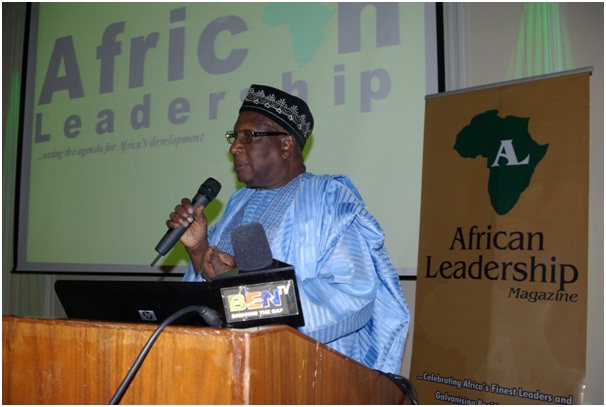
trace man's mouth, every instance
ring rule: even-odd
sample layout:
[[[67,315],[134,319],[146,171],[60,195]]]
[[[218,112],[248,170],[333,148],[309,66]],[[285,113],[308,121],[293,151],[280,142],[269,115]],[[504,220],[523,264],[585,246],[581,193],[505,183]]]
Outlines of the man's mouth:
[[[234,169],[237,171],[247,166],[249,164],[246,162],[234,162]]]

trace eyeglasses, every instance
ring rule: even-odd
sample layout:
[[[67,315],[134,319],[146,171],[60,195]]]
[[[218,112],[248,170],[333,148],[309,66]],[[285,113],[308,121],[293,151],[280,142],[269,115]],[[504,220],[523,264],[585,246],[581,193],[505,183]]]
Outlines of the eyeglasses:
[[[281,132],[254,132],[250,130],[241,130],[236,132],[234,131],[227,131],[225,136],[229,144],[233,144],[236,139],[244,144],[248,144],[252,142],[253,137],[272,136],[282,135],[286,135],[289,133]]]

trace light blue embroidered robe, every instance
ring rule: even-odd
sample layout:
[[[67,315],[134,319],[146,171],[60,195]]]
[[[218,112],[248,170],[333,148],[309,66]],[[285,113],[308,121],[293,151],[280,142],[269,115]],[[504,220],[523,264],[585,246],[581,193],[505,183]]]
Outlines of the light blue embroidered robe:
[[[220,250],[233,254],[230,236],[234,227],[253,222],[260,222],[265,229],[274,258],[294,266],[298,281],[305,324],[301,332],[370,367],[385,372],[400,373],[401,361],[410,318],[408,308],[388,253],[384,247],[384,235],[377,221],[371,216],[353,183],[345,176],[316,176],[306,172],[282,188],[275,190],[259,190],[243,188],[233,194],[220,221],[209,229],[209,246],[217,245]],[[190,263],[183,281],[202,281],[201,276],[196,276]]]

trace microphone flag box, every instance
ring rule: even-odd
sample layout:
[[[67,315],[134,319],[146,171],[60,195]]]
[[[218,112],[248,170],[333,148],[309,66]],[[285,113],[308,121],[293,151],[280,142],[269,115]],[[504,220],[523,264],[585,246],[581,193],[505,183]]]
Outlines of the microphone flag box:
[[[297,327],[304,325],[304,320],[300,305],[300,300],[294,268],[287,264],[275,261],[278,267],[267,270],[242,273],[235,276],[214,279],[213,283],[216,295],[222,303],[221,311],[222,317],[227,327],[237,327],[241,328],[253,326],[272,324],[282,324]]]

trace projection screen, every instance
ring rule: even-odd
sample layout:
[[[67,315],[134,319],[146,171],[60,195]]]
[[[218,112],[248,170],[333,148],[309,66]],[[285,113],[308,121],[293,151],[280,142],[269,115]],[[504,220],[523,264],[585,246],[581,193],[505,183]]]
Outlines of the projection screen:
[[[204,180],[212,176],[222,184],[222,190],[205,211],[212,225],[219,217],[233,191],[243,186],[237,183],[224,134],[233,127],[241,101],[250,84],[257,83],[277,87],[306,99],[315,117],[315,130],[304,152],[308,172],[346,174],[354,181],[368,206],[385,230],[387,248],[400,275],[416,274],[419,224],[424,104],[424,95],[437,93],[437,62],[435,4],[419,3],[170,3],[34,3],[31,10],[22,145],[17,265],[16,272],[110,273],[180,275],[189,261],[180,242],[152,268],[150,264],[157,254],[154,248],[166,231],[165,221],[183,196],[192,198]]]

